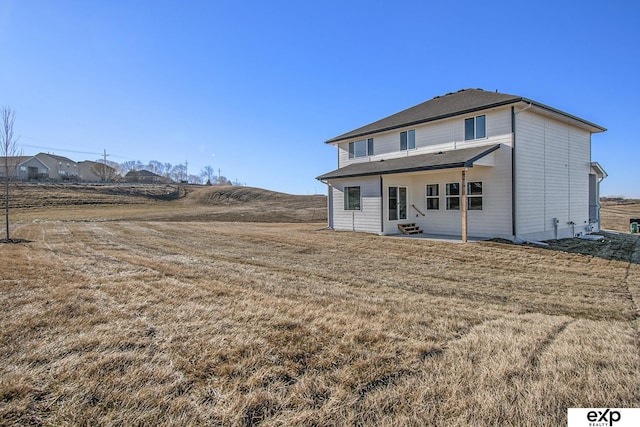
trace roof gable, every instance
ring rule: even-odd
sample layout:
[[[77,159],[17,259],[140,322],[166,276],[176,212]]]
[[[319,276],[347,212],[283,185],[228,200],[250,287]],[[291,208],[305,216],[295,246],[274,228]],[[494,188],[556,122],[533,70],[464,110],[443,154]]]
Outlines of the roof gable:
[[[77,163],[76,162],[66,157],[53,154],[45,153],[39,153],[34,157],[38,157],[47,156],[59,162],[73,163]]]
[[[38,162],[43,166],[49,169],[49,166],[47,165],[35,156],[9,156],[8,158],[7,156],[8,164],[12,167],[16,167],[21,165],[31,160],[31,159],[35,159]]]
[[[564,116],[570,119],[578,121],[592,128],[596,131],[605,131],[602,127],[532,100],[519,96],[495,92],[486,91],[479,89],[465,89],[441,96],[437,96],[432,99],[382,119],[333,138],[325,143],[334,143],[354,138],[399,128],[466,114],[482,110],[523,102],[534,105],[547,111]]]
[[[85,161],[81,161],[77,162],[78,166],[84,168],[91,168],[95,165],[97,165],[103,168],[107,168],[111,170],[115,170],[115,168],[105,163],[88,160],[83,160]]]

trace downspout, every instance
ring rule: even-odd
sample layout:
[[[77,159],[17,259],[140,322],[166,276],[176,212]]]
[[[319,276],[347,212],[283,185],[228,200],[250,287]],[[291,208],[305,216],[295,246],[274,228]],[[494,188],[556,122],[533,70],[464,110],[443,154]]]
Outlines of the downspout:
[[[511,176],[512,196],[511,194],[512,202],[511,216],[512,222],[512,234],[515,241],[516,239],[516,173],[516,158],[515,154],[516,134],[515,121],[516,117],[515,112],[515,107],[511,106],[511,111],[512,148],[511,155]]]
[[[598,230],[600,231],[602,226],[600,212],[601,212],[600,191],[600,186],[601,182],[606,178],[604,176],[600,177],[597,177],[596,193],[597,211],[597,218]]]
[[[379,176],[380,180],[380,201],[381,205],[380,210],[380,219],[381,235],[385,234],[384,233],[384,201],[383,180],[383,176],[381,175]]]
[[[461,222],[462,220],[461,229],[461,239],[463,243],[467,242],[468,227],[467,216],[467,188],[466,190],[467,182],[467,168],[463,168],[461,175],[461,190],[462,194],[461,201]]]
[[[333,207],[332,186],[329,182],[324,180],[319,181],[327,185],[327,229],[332,229],[333,231]]]
[[[517,216],[517,186],[516,149],[516,114],[526,111],[534,105],[530,102],[529,105],[523,109],[517,112],[515,110],[515,106],[511,106],[511,116],[512,138],[512,148],[511,157],[512,163],[511,165],[512,169],[511,173],[512,197],[512,233],[515,242],[517,239],[517,228],[516,224]]]

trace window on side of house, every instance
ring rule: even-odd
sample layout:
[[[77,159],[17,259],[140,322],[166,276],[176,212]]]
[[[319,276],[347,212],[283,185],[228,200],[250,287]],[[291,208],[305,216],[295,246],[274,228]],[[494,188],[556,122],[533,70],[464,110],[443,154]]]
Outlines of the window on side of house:
[[[446,193],[446,210],[460,210],[460,183],[448,183],[445,185]]]
[[[465,141],[470,140],[486,138],[486,115],[481,115],[479,116],[473,117],[465,119]]]
[[[439,210],[439,184],[426,184],[426,210]]]
[[[482,182],[469,182],[467,189],[467,206],[468,210],[483,210],[483,187]]]
[[[361,199],[360,186],[350,186],[344,188],[344,210],[361,210]]]
[[[403,151],[410,149],[414,149],[416,148],[415,141],[415,130],[408,130],[410,131],[406,131],[400,132],[400,150]]]
[[[370,156],[374,155],[374,139],[369,137],[368,139],[351,142],[349,144],[349,159],[354,158]]]

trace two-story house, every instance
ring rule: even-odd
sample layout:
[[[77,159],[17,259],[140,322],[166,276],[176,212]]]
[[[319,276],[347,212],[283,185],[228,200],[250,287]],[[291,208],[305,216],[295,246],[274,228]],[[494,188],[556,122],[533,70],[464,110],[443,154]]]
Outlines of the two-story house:
[[[56,181],[77,181],[79,178],[78,167],[77,163],[70,159],[65,157],[47,153],[38,153],[35,157],[47,166],[49,171],[49,179]]]
[[[599,183],[607,175],[600,165],[591,161],[591,134],[607,131],[604,127],[524,97],[475,89],[467,89],[438,97],[326,141],[338,149],[338,168],[317,178],[328,185],[328,223],[332,229],[362,231],[386,235],[399,233],[399,225],[414,223],[427,233],[460,236],[464,242],[469,237],[498,237],[514,240],[541,240],[570,237],[599,230]]]
[[[113,181],[117,175],[117,171],[112,167],[104,163],[86,160],[84,161],[77,162],[78,177],[81,182],[92,183],[101,183]]]
[[[4,159],[0,159],[0,179],[4,180],[7,175],[9,175],[10,180],[24,182],[34,182],[48,179],[49,167],[34,156],[15,156],[7,158],[8,171],[6,170]]]

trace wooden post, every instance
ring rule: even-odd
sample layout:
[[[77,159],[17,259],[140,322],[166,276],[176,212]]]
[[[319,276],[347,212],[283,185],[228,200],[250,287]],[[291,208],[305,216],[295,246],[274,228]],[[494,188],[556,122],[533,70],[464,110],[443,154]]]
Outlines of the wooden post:
[[[462,232],[462,242],[465,243],[467,242],[467,198],[466,169],[463,169],[462,172],[461,189],[462,193],[461,202]]]

